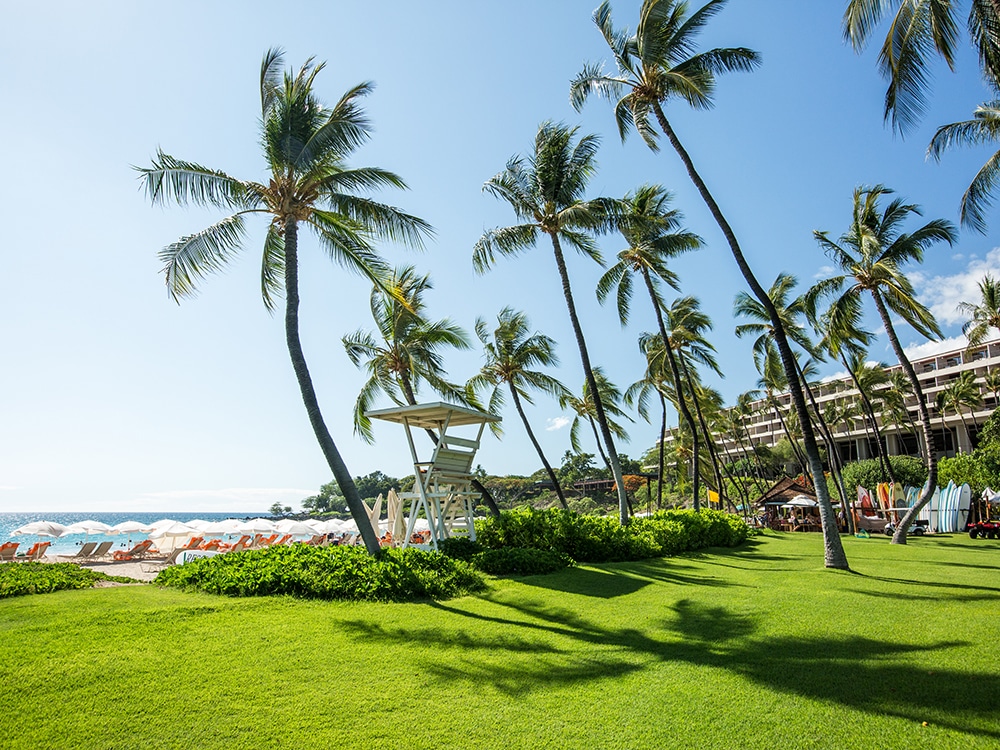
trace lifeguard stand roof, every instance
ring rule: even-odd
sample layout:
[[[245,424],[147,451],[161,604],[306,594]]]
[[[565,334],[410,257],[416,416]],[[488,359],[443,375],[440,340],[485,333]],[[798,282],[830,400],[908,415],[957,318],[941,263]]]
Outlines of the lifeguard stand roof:
[[[444,402],[431,403],[403,406],[365,412],[367,417],[402,424],[407,424],[412,427],[433,429],[440,428],[445,422],[450,427],[473,425],[501,421],[500,417],[472,408]]]

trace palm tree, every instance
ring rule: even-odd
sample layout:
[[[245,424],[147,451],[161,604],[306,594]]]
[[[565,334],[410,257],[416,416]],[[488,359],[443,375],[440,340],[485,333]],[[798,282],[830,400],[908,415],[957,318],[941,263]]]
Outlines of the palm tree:
[[[879,199],[892,192],[879,184],[874,187],[855,188],[853,199],[852,222],[847,232],[835,243],[825,232],[815,231],[814,235],[827,254],[844,273],[821,282],[815,287],[819,296],[834,296],[829,317],[836,330],[838,320],[854,319],[859,296],[866,293],[871,296],[891,345],[917,397],[928,475],[927,483],[919,499],[902,520],[893,537],[893,543],[905,544],[907,530],[936,487],[937,469],[934,440],[926,398],[912,365],[903,350],[890,318],[890,310],[912,326],[917,332],[929,338],[942,337],[938,325],[930,311],[916,299],[911,283],[900,267],[910,261],[921,262],[925,248],[942,241],[952,244],[956,241],[956,228],[947,220],[933,220],[911,233],[902,233],[900,224],[912,214],[920,215],[919,208],[896,198],[880,213]]]
[[[572,410],[575,415],[570,428],[570,440],[573,451],[578,454],[583,453],[580,440],[580,428],[585,423],[590,426],[593,433],[598,452],[605,466],[611,471],[610,457],[604,452],[597,422],[597,399],[593,398],[593,391],[588,383],[584,382],[581,396],[577,396],[565,389],[559,396],[560,408]],[[623,395],[617,386],[606,377],[600,366],[592,368],[600,402],[606,415],[609,428],[613,435],[620,440],[628,440],[628,432],[614,417],[629,418],[620,405],[623,400]]]
[[[372,239],[383,238],[418,246],[431,230],[424,221],[357,193],[381,187],[406,187],[401,177],[379,168],[349,168],[345,159],[369,137],[370,126],[358,101],[373,89],[369,82],[350,89],[333,108],[324,107],[313,92],[314,79],[324,65],[308,60],[297,73],[282,73],[283,53],[274,48],[264,55],[260,73],[261,137],[269,179],[267,183],[245,180],[158,152],[150,168],[137,169],[151,203],[212,206],[235,211],[230,216],[197,233],[183,237],[160,252],[168,289],[175,301],[193,295],[204,276],[223,269],[244,243],[246,215],[261,214],[270,220],[263,248],[262,295],[267,309],[274,311],[277,298],[284,293],[286,341],[305,407],[318,442],[359,528],[369,553],[378,553],[379,545],[350,474],[323,419],[299,338],[298,231],[301,224],[312,229],[331,259],[377,284],[386,285],[386,266],[372,248]]]
[[[622,326],[627,325],[632,291],[632,273],[640,276],[650,299],[662,341],[668,340],[663,311],[665,306],[660,287],[662,281],[677,289],[677,278],[667,265],[669,261],[682,253],[700,248],[703,242],[697,235],[679,228],[682,217],[680,212],[669,207],[671,196],[663,187],[655,185],[645,185],[625,197],[618,227],[629,246],[618,254],[618,261],[598,280],[597,297],[603,303],[611,292],[616,290],[619,318]],[[685,398],[680,372],[672,348],[667,346],[665,352],[677,398],[677,405],[693,436],[693,490],[695,511],[700,509],[699,482],[699,453],[698,430]]]
[[[991,328],[1000,331],[1000,281],[993,278],[990,274],[986,274],[979,284],[980,296],[980,303],[976,304],[964,301],[958,304],[958,310],[970,316],[970,320],[964,324],[962,329],[968,340],[968,349],[975,348],[985,341]]]
[[[994,100],[979,105],[973,113],[973,119],[947,124],[938,128],[928,147],[927,154],[939,162],[943,152],[954,146],[976,146],[986,143],[994,143],[1000,140],[1000,100]],[[991,207],[1000,176],[1000,151],[996,151],[977,172],[961,199],[960,214],[962,224],[985,234],[987,229],[986,211]]]
[[[716,74],[753,70],[761,61],[757,52],[744,48],[718,48],[692,55],[697,35],[725,5],[725,0],[712,0],[687,18],[687,3],[676,0],[643,0],[636,35],[614,29],[609,3],[605,0],[594,13],[594,20],[612,51],[618,68],[617,75],[606,74],[600,65],[587,65],[571,84],[571,102],[579,110],[590,94],[595,93],[614,102],[616,123],[623,140],[633,125],[652,150],[658,150],[657,133],[651,122],[653,118],[683,163],[689,176],[722,232],[740,271],[753,293],[765,308],[775,328],[775,338],[788,379],[794,405],[803,427],[803,438],[819,500],[823,522],[825,566],[841,569],[849,568],[825,482],[819,451],[808,417],[804,395],[797,378],[794,358],[777,313],[746,260],[735,234],[664,113],[663,104],[671,98],[679,97],[695,108],[711,107]]]
[[[984,383],[994,396],[994,409],[1000,401],[1000,370],[989,370],[984,375]]]
[[[474,329],[483,346],[485,362],[480,371],[468,381],[468,387],[473,393],[492,388],[488,401],[488,408],[491,414],[498,415],[504,406],[505,398],[502,386],[506,385],[527,434],[541,461],[563,507],[569,508],[556,475],[537,440],[524,411],[522,401],[533,403],[530,390],[538,391],[559,398],[566,392],[565,386],[552,376],[532,369],[536,366],[557,366],[558,362],[554,339],[537,332],[529,335],[530,322],[525,314],[506,307],[498,315],[498,325],[491,333],[485,320],[478,318]],[[500,432],[500,423],[495,422],[490,425],[496,435]]]
[[[924,113],[928,96],[930,57],[936,52],[954,71],[956,49],[959,37],[957,0],[848,0],[843,22],[844,38],[859,52],[864,50],[883,18],[896,8],[878,58],[878,70],[889,82],[885,97],[884,116],[901,135],[915,126]],[[995,89],[1000,88],[1000,9],[994,0],[970,0],[970,10],[967,23],[971,41],[979,54],[981,70],[986,83]]]
[[[465,330],[450,320],[428,321],[423,317],[425,305],[422,295],[433,287],[428,275],[419,276],[413,266],[405,266],[396,270],[384,286],[374,285],[370,299],[370,309],[378,331],[377,335],[360,329],[342,338],[347,353],[354,365],[367,371],[369,375],[356,401],[354,413],[355,432],[370,444],[374,440],[370,420],[366,415],[379,393],[384,393],[397,404],[415,405],[420,383],[425,380],[433,390],[445,397],[465,403],[464,389],[446,380],[441,352],[442,348],[469,349],[471,345]]]
[[[586,380],[594,397],[595,415],[616,483],[621,524],[628,524],[628,499],[623,480],[618,455],[600,396],[584,335],[578,317],[562,248],[562,242],[600,263],[601,255],[592,234],[613,228],[616,202],[609,199],[584,199],[587,183],[596,171],[597,136],[584,136],[574,145],[577,128],[546,122],[540,126],[536,135],[533,155],[528,159],[518,156],[509,159],[505,170],[492,178],[484,185],[484,190],[509,203],[521,224],[487,231],[474,246],[473,263],[477,272],[484,273],[494,263],[496,255],[516,255],[534,246],[542,233],[550,238],[565,300],[579,351]]]
[[[965,371],[947,385],[938,395],[939,399],[938,404],[942,412],[942,420],[947,409],[952,409],[959,417],[968,436],[968,425],[962,412],[962,408],[968,408],[970,412],[970,417],[975,425],[974,409],[981,407],[983,402],[979,387],[976,381],[976,374],[971,371]]]
[[[622,400],[630,407],[635,406],[640,416],[648,422],[650,421],[648,404],[651,393],[655,393],[660,405],[660,427],[657,445],[657,474],[658,478],[657,497],[657,508],[662,508],[662,497],[664,470],[664,460],[666,437],[668,378],[663,366],[663,359],[654,345],[654,340],[662,351],[662,339],[656,336],[645,334],[639,339],[639,347],[646,359],[646,368],[643,378],[630,385],[626,390]]]

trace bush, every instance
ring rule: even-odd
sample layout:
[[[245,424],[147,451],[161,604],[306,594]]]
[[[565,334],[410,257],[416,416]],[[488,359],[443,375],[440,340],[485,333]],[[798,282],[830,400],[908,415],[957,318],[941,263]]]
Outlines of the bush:
[[[884,476],[880,462],[876,459],[866,459],[849,463],[843,467],[842,476],[846,490],[850,496],[856,489],[858,485],[870,490],[874,490],[877,484],[888,481]],[[888,457],[896,480],[905,486],[922,487],[927,480],[927,470],[922,460],[916,457],[895,455]]]
[[[102,580],[111,580],[134,583],[132,579],[120,577],[114,577],[70,563],[14,562],[0,565],[0,598],[24,595],[46,593],[62,590],[91,588],[95,582]]]
[[[474,555],[471,563],[478,569],[490,575],[498,576],[503,575],[525,576],[550,573],[573,564],[572,560],[564,554],[548,550],[514,547],[485,550]]]
[[[482,551],[483,548],[481,544],[466,537],[454,537],[441,540],[438,544],[438,549],[440,553],[448,557],[459,560],[470,561],[474,555]]]
[[[374,558],[363,547],[343,546],[317,547],[297,544],[215,556],[168,568],[157,576],[154,583],[232,596],[289,595],[306,598],[364,601],[410,601],[420,599],[445,599],[485,588],[485,580],[469,564],[438,553],[414,549],[387,549]]]
[[[500,519],[490,518],[477,522],[476,530],[479,542],[488,549],[500,549],[514,547],[546,550],[563,554],[578,562],[608,562],[645,559],[697,549],[707,546],[734,546],[746,540],[751,531],[742,518],[719,511],[661,511],[648,518],[635,519],[628,527],[622,527],[614,517],[581,516],[559,509],[540,511],[527,506],[516,510],[502,513]]]

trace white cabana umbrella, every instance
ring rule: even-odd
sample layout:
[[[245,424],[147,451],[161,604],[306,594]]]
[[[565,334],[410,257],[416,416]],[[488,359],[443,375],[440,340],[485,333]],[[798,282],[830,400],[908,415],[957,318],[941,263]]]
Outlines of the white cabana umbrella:
[[[212,522],[206,520],[200,519],[193,519],[185,522],[187,525],[202,531],[208,526],[210,526]]]
[[[782,507],[795,507],[814,508],[819,506],[817,502],[803,495],[798,495]]]
[[[294,536],[312,536],[318,533],[312,526],[302,522],[289,519],[285,519],[276,523],[277,530],[285,534],[291,534]]]
[[[187,524],[175,521],[172,521],[170,525],[158,526],[149,533],[149,538],[155,541],[158,549],[162,552],[170,552],[181,542],[201,533],[198,529]]]
[[[218,536],[241,533],[238,522],[232,519],[227,519],[206,524],[200,528],[204,534],[212,536]]]
[[[277,531],[276,524],[268,519],[260,518],[255,518],[244,522],[238,523],[238,531],[245,534],[272,533]]]
[[[36,521],[18,528],[11,532],[13,536],[28,535],[58,537],[62,536],[66,532],[67,527],[59,523],[48,521]]]
[[[135,521],[131,520],[113,525],[108,533],[113,534],[121,534],[148,533],[153,530],[152,526]]]
[[[86,520],[70,524],[61,536],[66,536],[78,534],[86,534],[88,537],[90,533],[100,534],[106,534],[111,533],[112,527],[105,523],[94,520]]]

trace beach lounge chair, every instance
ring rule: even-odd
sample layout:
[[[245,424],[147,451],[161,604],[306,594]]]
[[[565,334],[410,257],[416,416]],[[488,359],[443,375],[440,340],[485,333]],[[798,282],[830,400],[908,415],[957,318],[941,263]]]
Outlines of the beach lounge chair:
[[[110,541],[106,541],[100,543],[93,552],[89,559],[95,560],[106,557],[109,553],[114,542]]]
[[[266,537],[258,534],[252,546],[255,548],[261,548],[270,546],[274,544],[279,535],[276,533]]]
[[[48,548],[51,544],[51,542],[37,542],[23,555],[15,557],[15,560],[20,562],[29,561],[36,561],[44,557]]]
[[[148,539],[137,544],[131,549],[127,551],[119,550],[114,552],[113,557],[114,561],[125,561],[142,558],[149,554],[152,550],[153,546],[153,541]]]
[[[236,542],[232,544],[221,544],[219,547],[219,551],[223,553],[233,552],[245,550],[250,548],[251,539],[251,535],[244,535]]]
[[[14,561],[19,543],[17,542],[8,542],[0,546],[0,562],[7,562]]]
[[[85,542],[75,555],[68,556],[68,561],[77,561],[83,559],[89,559],[93,554],[98,544],[97,542]]]

